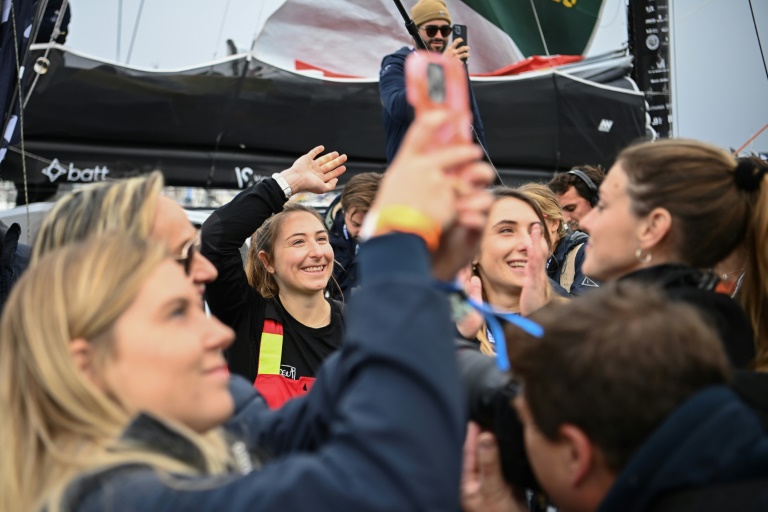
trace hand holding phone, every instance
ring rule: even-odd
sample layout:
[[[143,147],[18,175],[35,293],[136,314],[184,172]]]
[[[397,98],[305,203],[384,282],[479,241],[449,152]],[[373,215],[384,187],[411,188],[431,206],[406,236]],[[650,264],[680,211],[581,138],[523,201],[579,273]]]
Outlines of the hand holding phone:
[[[467,25],[455,24],[452,30],[452,41],[456,41],[458,39],[462,40],[456,45],[456,49],[459,49],[463,47],[468,45]],[[467,55],[460,57],[463,62],[467,61]]]
[[[451,123],[440,131],[437,143],[442,146],[457,142],[465,143],[472,141],[471,132],[472,116],[469,106],[468,86],[464,66],[454,58],[435,52],[418,51],[411,54],[406,61],[406,87],[408,101],[414,108],[417,117],[428,111],[438,109],[448,109],[451,113]]]

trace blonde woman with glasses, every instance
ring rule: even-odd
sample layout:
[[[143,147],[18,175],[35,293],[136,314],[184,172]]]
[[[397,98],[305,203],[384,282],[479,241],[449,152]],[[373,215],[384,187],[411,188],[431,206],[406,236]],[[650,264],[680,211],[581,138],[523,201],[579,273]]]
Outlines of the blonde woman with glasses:
[[[349,306],[348,334],[340,351],[326,362],[312,391],[275,411],[269,410],[251,383],[228,373],[221,351],[233,342],[234,332],[200,309],[198,291],[164,247],[121,232],[66,246],[39,258],[15,287],[0,325],[0,398],[5,408],[0,420],[0,510],[61,512],[193,510],[198,511],[304,510],[325,511],[457,510],[464,418],[448,300],[434,285],[430,260],[444,261],[441,272],[453,273],[468,262],[490,203],[485,188],[494,174],[470,143],[435,151],[433,141],[450,119],[443,112],[414,123],[373,207],[378,219],[360,253],[364,287]],[[459,169],[463,186],[455,186],[447,176]],[[398,225],[398,213],[420,222]]]

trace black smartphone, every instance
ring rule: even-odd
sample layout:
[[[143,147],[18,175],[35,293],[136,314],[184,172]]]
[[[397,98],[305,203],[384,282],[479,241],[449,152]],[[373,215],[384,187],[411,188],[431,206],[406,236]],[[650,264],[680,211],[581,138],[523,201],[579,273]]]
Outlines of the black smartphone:
[[[462,38],[462,42],[457,46],[459,47],[464,46],[468,44],[467,27],[466,25],[456,24],[453,27],[452,41],[458,38]]]

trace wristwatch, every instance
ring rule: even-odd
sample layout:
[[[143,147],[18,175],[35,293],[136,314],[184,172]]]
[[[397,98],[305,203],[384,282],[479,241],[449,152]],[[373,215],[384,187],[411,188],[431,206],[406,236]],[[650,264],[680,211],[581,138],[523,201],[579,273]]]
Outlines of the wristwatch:
[[[293,192],[290,186],[284,178],[278,173],[274,173],[271,177],[276,180],[277,184],[280,186],[284,193],[286,199],[288,199],[292,196]]]

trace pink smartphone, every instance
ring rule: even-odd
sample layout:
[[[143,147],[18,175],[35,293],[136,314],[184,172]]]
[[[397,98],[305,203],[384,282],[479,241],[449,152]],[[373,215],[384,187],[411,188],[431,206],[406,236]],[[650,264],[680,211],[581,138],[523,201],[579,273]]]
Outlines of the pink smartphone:
[[[451,111],[453,122],[441,132],[439,142],[446,145],[455,142],[468,142],[472,141],[471,132],[472,116],[469,105],[467,78],[463,64],[459,60],[439,53],[424,51],[415,51],[406,60],[406,83],[407,99],[414,109],[416,117],[433,109],[447,109]]]

